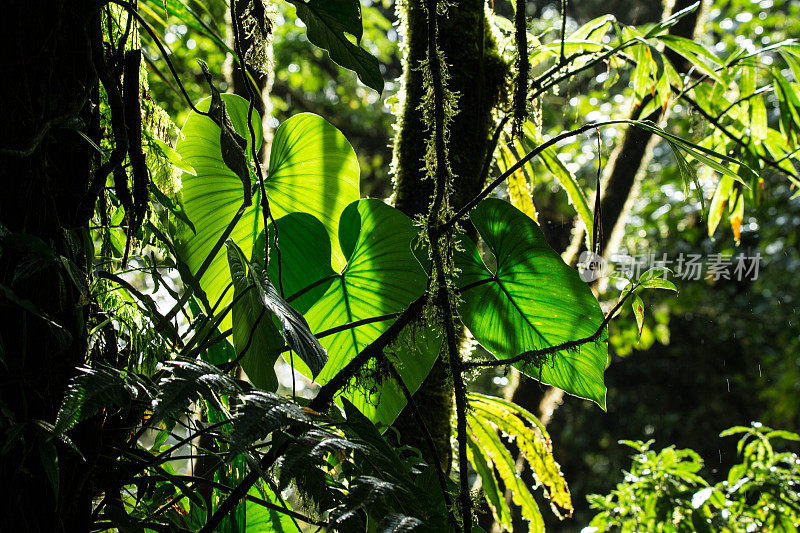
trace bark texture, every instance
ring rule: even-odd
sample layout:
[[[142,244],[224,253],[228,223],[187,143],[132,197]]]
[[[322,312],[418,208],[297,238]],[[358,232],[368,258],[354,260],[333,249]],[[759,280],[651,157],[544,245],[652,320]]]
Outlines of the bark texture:
[[[451,3],[446,16],[439,18],[439,45],[451,76],[447,83],[449,89],[457,93],[457,110],[449,130],[449,160],[454,176],[454,194],[450,204],[456,209],[477,194],[483,185],[480,172],[493,126],[492,109],[503,96],[508,66],[496,53],[496,45],[488,29],[483,0],[458,0]],[[396,207],[412,218],[428,211],[434,184],[432,180],[425,178],[424,164],[427,140],[430,134],[429,125],[423,122],[421,108],[426,97],[420,64],[426,58],[427,42],[426,18],[422,1],[406,0],[398,3],[398,13],[404,38],[401,106],[394,148],[394,199]],[[439,360],[414,397],[422,409],[425,421],[434,439],[443,468],[449,469],[451,453],[450,442],[453,401],[449,372],[445,363]],[[427,449],[411,413],[403,412],[395,424],[403,435],[409,435],[409,444],[423,450]]]
[[[84,0],[33,0],[4,3],[0,43],[6,75],[0,90],[0,184],[0,240],[0,364],[3,368],[0,380],[0,431],[4,448],[0,477],[10,490],[0,501],[0,531],[86,531],[90,529],[92,482],[90,478],[92,453],[99,446],[98,425],[89,420],[72,435],[76,445],[83,450],[89,463],[84,463],[68,448],[50,440],[37,421],[54,422],[68,381],[86,356],[87,342],[85,327],[86,299],[64,268],[64,260],[72,262],[78,277],[86,277],[85,244],[96,195],[89,188],[97,154],[79,132],[99,140],[99,116],[97,110],[97,79],[92,63],[91,41],[100,39],[98,5]],[[61,326],[55,328],[40,317],[45,315]]]

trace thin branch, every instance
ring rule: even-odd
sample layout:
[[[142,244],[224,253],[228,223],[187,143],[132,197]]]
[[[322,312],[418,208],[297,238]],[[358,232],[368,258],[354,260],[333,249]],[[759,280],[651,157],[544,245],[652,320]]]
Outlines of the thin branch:
[[[570,138],[599,127],[630,122],[625,120],[613,120],[610,121],[587,124],[574,130],[562,133],[539,145],[530,151],[513,165],[492,182],[448,220],[441,228],[442,232],[448,230],[456,223],[464,217],[496,188],[510,176],[530,160],[541,152],[563,140]]]
[[[561,0],[561,13],[562,17],[561,32],[560,57],[560,62],[562,65],[565,61],[565,37],[567,14],[567,0]]]
[[[526,17],[527,0],[516,0],[515,19],[515,37],[517,52],[517,71],[514,100],[514,135],[521,133],[523,123],[527,116],[527,97],[529,81],[529,64]],[[563,34],[562,36],[562,57],[563,55]]]
[[[352,329],[365,325],[378,322],[384,322],[399,317],[403,314],[398,312],[396,313],[391,313],[363,319],[340,325],[314,334],[315,337],[322,338],[344,331]],[[285,345],[281,351],[287,351],[289,348]]]
[[[425,304],[427,297],[423,295],[413,302],[409,306],[387,330],[360,353],[325,385],[321,387],[317,395],[309,404],[309,408],[314,411],[325,411],[337,393],[342,390],[367,362],[383,353],[383,349],[395,340],[404,327],[419,316]],[[200,533],[211,533],[240,500],[245,498],[250,488],[259,478],[259,471],[251,470],[231,492],[200,531]],[[260,465],[261,471],[266,471],[284,452],[290,441],[287,441],[276,449],[271,449],[263,458]]]
[[[332,274],[334,275],[327,276],[310,284],[291,295],[285,298],[286,302],[290,303],[301,296],[305,294],[311,290],[323,284],[328,281],[335,279],[340,276],[337,274]]]
[[[413,302],[409,306],[385,332],[365,348],[329,381],[321,387],[309,406],[314,411],[325,411],[339,391],[345,388],[352,378],[356,376],[369,361],[382,355],[384,349],[393,342],[405,327],[420,316],[427,299],[426,293]]]
[[[258,497],[247,494],[245,497],[246,500],[257,504],[272,510],[289,516],[293,518],[312,525],[327,527],[328,522],[311,518],[292,510],[287,507],[273,503]],[[162,476],[168,479],[175,478],[192,482],[197,483],[209,484],[215,488],[227,492],[234,491],[234,487],[199,476],[187,475],[176,475]]]
[[[772,86],[766,85],[758,89],[752,93],[746,96],[741,97],[731,103],[722,111],[716,116],[716,120],[721,120],[732,108],[761,94],[772,90]]]
[[[637,42],[637,41],[630,41],[625,41],[578,68],[566,72],[560,76],[542,85],[542,80],[547,78],[553,73],[558,71],[561,67],[556,68],[549,71],[532,82],[536,90],[530,97],[532,101],[550,88],[565,80],[571,78],[577,74],[594,66],[606,60],[612,56]]]

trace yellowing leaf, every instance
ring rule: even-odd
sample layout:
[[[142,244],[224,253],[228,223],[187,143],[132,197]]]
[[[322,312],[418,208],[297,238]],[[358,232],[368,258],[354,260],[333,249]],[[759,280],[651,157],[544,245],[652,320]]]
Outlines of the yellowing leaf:
[[[741,226],[743,220],[744,208],[744,195],[738,190],[732,199],[735,197],[735,203],[731,209],[731,213],[729,219],[737,246],[740,244]]]
[[[470,429],[470,459],[482,480],[487,499],[497,521],[504,526],[505,502],[497,502],[496,488],[493,465],[512,497],[512,502],[521,507],[522,515],[531,521],[529,531],[541,531],[541,516],[530,491],[541,486],[551,503],[551,509],[558,517],[571,516],[573,509],[570,492],[558,464],[553,457],[551,441],[543,425],[529,412],[519,406],[503,399],[471,392],[469,396],[468,424]],[[526,486],[522,481],[506,443],[512,439],[531,469],[536,482],[534,486]]]
[[[468,415],[468,425],[470,432],[470,438],[478,444],[477,449],[481,451],[484,456],[489,458],[494,464],[505,486],[511,493],[512,501],[520,507],[522,517],[530,522],[528,532],[544,532],[544,522],[535,500],[532,494],[516,471],[515,462],[510,452],[501,442],[495,430],[486,421],[474,416]]]
[[[570,517],[573,509],[569,489],[558,464],[553,457],[551,440],[545,429],[535,416],[520,406],[499,398],[474,393],[469,395],[470,406],[473,410],[472,414],[489,422],[506,435],[515,438],[517,446],[529,464],[537,481],[542,485],[553,506],[553,510],[559,517],[563,513]]]
[[[495,522],[506,530],[510,531],[513,527],[511,514],[503,492],[501,491],[494,473],[494,466],[490,459],[486,456],[481,448],[473,440],[469,438],[467,450],[468,458],[473,467],[481,479],[481,486],[491,509]]]
[[[513,173],[507,180],[510,201],[512,205],[527,215],[532,219],[537,222],[537,214],[522,167]],[[505,144],[501,150],[501,157],[505,160],[504,164],[508,169],[513,163],[513,155]]]
[[[768,121],[766,108],[763,100],[759,95],[758,97],[753,98],[750,104],[750,108],[752,115],[750,128],[752,138],[757,141],[760,142],[764,141],[767,137]]]
[[[641,299],[638,295],[633,297],[632,308],[636,319],[638,336],[640,339],[642,333],[644,318],[644,306]]]
[[[725,174],[721,179],[717,189],[712,199],[710,208],[709,208],[708,231],[709,237],[713,237],[716,229],[721,219],[725,207],[725,203],[730,195],[733,184],[733,179]]]

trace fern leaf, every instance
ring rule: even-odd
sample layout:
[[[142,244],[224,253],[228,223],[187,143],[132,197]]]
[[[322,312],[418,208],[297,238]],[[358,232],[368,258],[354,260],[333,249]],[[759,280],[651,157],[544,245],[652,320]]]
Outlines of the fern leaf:
[[[56,422],[53,430],[54,434],[59,435],[67,431],[80,422],[109,407],[127,409],[133,400],[140,400],[149,401],[151,393],[150,387],[137,375],[106,366],[99,366],[95,368],[83,367],[78,369],[79,373],[69,384],[65,398],[58,412]]]

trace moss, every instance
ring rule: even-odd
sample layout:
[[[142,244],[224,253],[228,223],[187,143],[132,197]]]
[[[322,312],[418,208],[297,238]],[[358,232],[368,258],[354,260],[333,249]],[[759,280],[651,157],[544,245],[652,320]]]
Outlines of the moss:
[[[448,162],[454,178],[451,206],[456,209],[477,194],[483,186],[480,172],[494,125],[492,115],[494,108],[507,100],[509,66],[499,54],[485,14],[483,0],[457,0],[449,4],[446,16],[439,19],[439,46],[450,72],[447,87],[457,98],[448,133]],[[393,160],[394,192],[395,206],[413,218],[428,211],[434,186],[433,180],[426,178],[425,161],[430,133],[422,107],[426,100],[422,68],[427,55],[427,35],[426,16],[421,2],[401,0],[397,4],[398,17],[405,36],[402,85]],[[424,405],[423,416],[435,443],[444,467],[449,468],[451,457],[451,415],[453,411],[452,381],[447,363],[440,358],[415,395],[418,405]],[[404,411],[395,424],[409,444],[418,448],[427,456],[425,444],[412,414]],[[462,328],[459,340],[464,341]]]
[[[483,2],[479,0],[461,0],[452,3],[447,15],[440,23],[440,46],[450,70],[449,89],[458,95],[457,110],[450,125],[449,144],[450,165],[455,177],[455,193],[453,208],[463,204],[480,190],[479,173],[493,125],[491,112],[497,104],[506,100],[509,66],[499,54],[483,10]],[[425,14],[419,2],[398,1],[398,14],[405,37],[404,71],[400,99],[401,110],[397,120],[393,165],[396,206],[411,216],[426,212],[434,185],[424,178],[424,162],[428,131],[419,108],[424,99],[423,78],[419,67],[426,57],[427,42]]]

